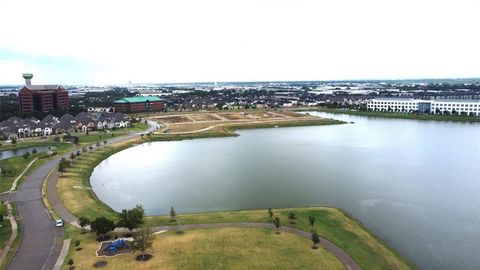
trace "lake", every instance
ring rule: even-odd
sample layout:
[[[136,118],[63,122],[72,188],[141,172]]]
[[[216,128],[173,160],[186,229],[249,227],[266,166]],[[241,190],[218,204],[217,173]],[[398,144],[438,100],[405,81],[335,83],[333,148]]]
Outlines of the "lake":
[[[317,204],[334,206],[345,209],[410,260],[422,269],[479,269],[480,260],[480,124],[376,118],[322,113],[311,113],[355,123],[340,125],[246,130],[239,131],[240,137],[202,139],[185,141],[147,143],[124,150],[108,158],[96,167],[91,178],[91,184],[98,197],[117,211],[140,204],[144,206],[148,214],[167,214],[171,205],[179,212],[200,212],[241,209],[256,209],[304,206]]]
[[[18,156],[22,156],[24,153],[28,152],[32,153],[32,149],[36,149],[38,153],[45,152],[47,152],[49,148],[49,146],[37,146],[35,147],[29,147],[11,150],[5,150],[0,152],[0,160],[2,160]],[[55,149],[55,147],[51,146],[52,149]]]

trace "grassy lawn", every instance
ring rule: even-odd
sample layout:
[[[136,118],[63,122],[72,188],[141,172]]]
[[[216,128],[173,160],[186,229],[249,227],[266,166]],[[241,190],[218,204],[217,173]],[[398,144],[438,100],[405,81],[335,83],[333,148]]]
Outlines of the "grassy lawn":
[[[11,226],[9,220],[5,217],[7,217],[7,205],[5,204],[0,204],[0,214],[2,214],[5,218],[2,222],[0,222],[1,227],[0,228],[0,253],[2,252],[10,237],[11,233]]]
[[[92,269],[93,264],[97,261],[103,260],[109,262],[104,269],[242,269],[345,269],[339,260],[331,254],[322,248],[312,250],[310,241],[288,233],[276,234],[271,229],[241,228],[223,228],[221,229],[208,229],[186,230],[181,235],[173,231],[157,235],[152,248],[148,253],[153,255],[152,259],[146,262],[138,262],[134,260],[136,255],[130,254],[109,258],[95,258],[95,252],[99,246],[93,233],[74,235],[72,242],[80,239],[82,250],[78,251],[71,249],[67,258],[72,258],[75,263],[75,269]],[[69,269],[65,265],[63,269]]]
[[[308,109],[311,111],[317,111],[333,113],[355,115],[363,116],[380,117],[389,118],[408,119],[423,120],[446,121],[469,122],[480,122],[480,117],[478,116],[449,115],[434,115],[414,114],[404,113],[384,112],[362,111],[347,110],[331,108],[319,107]]]
[[[9,191],[15,178],[17,178],[30,162],[39,157],[45,155],[45,153],[36,153],[38,154],[30,155],[26,160],[24,157],[20,156],[9,158],[1,161],[1,165],[3,169],[6,173],[1,175],[0,188],[0,193],[7,191]],[[39,162],[37,160],[35,163]]]

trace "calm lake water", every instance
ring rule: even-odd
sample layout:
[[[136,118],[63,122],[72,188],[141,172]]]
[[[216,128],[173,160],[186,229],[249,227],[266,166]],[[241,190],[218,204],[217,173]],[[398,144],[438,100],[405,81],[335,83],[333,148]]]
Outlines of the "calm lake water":
[[[7,159],[12,157],[21,156],[25,153],[28,152],[32,153],[32,149],[36,149],[38,153],[45,152],[47,152],[49,147],[50,146],[38,146],[36,147],[30,147],[17,149],[13,150],[9,150],[1,151],[0,154],[0,160]],[[56,147],[50,147],[53,149]]]
[[[355,122],[343,125],[247,130],[240,131],[241,136],[234,138],[216,138],[185,141],[148,143],[124,150],[103,161],[93,172],[91,183],[99,198],[118,211],[141,203],[149,214],[166,214],[172,205],[179,212],[201,212],[222,210],[291,207],[316,204],[336,206],[345,209],[422,269],[480,269],[480,124],[389,119],[319,113],[312,113],[321,116]]]

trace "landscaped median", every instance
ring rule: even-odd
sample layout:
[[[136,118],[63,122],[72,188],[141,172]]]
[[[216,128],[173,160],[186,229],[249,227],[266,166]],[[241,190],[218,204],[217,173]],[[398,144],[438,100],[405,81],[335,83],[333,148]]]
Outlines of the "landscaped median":
[[[168,268],[172,269],[183,268],[198,269],[208,267],[242,269],[242,266],[279,269],[308,268],[313,265],[321,266],[321,260],[325,269],[336,269],[339,263],[324,250],[320,250],[305,261],[304,268],[299,262],[305,259],[301,254],[311,254],[310,241],[285,233],[280,236],[274,234],[271,229],[259,229],[241,228],[188,230],[178,236],[173,232],[157,235],[152,252],[155,258],[146,263],[136,262],[133,255],[124,255],[111,258],[95,258],[95,252],[99,245],[93,233],[81,234],[79,229],[67,225],[67,238],[72,238],[72,244],[80,239],[82,250],[77,251],[72,247],[68,255],[75,263],[76,269],[90,269],[96,261],[107,261],[109,269],[140,266],[146,269]],[[323,237],[334,243],[345,251],[364,269],[413,269],[412,265],[365,228],[357,221],[339,209],[324,207],[280,209],[275,211],[283,224],[306,231],[315,230]],[[92,220],[102,216],[117,221],[119,215],[105,204],[100,202],[91,188],[89,179],[94,167],[109,156],[125,148],[154,139],[163,135],[151,135],[104,147],[82,155],[73,162],[72,166],[64,172],[57,184],[57,190],[66,208],[77,217],[86,217]],[[145,220],[149,226],[184,224],[252,222],[271,222],[265,210],[252,210],[193,214],[180,214],[176,222],[170,222],[169,216],[148,216]],[[298,217],[295,224],[289,224],[288,217],[292,211]],[[316,221],[313,227],[309,225],[308,216],[314,216]],[[194,260],[194,254],[198,255],[199,260]],[[266,260],[258,255],[264,253]],[[205,136],[200,133],[192,136]],[[270,242],[272,245],[261,244]],[[198,265],[199,261],[205,264]],[[246,243],[241,243],[243,238]]]

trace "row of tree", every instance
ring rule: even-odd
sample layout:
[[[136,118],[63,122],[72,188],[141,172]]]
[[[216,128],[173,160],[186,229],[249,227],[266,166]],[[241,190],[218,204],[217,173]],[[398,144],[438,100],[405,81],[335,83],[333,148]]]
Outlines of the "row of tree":
[[[267,209],[267,214],[272,222],[276,228],[276,234],[280,234],[279,228],[281,227],[281,221],[279,216],[275,215],[271,207]],[[320,237],[316,231],[312,229],[311,232],[311,239],[313,243],[312,249],[318,249],[317,244],[320,243]],[[290,212],[288,216],[288,218],[290,222],[290,224],[296,224],[297,216],[294,212]],[[308,216],[308,220],[310,225],[313,228],[314,225],[316,220],[315,216]]]

